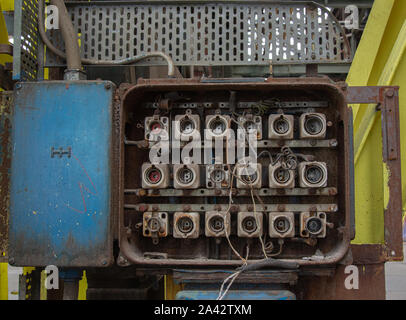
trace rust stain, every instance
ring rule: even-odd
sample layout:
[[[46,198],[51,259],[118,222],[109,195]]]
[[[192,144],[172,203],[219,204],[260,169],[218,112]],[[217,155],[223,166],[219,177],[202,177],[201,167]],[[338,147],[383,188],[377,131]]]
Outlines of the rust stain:
[[[9,196],[10,180],[11,154],[10,136],[11,134],[11,118],[12,92],[1,92],[0,99],[1,103],[0,126],[0,146],[1,150],[0,165],[0,262],[6,262],[8,258],[8,234],[9,212]]]

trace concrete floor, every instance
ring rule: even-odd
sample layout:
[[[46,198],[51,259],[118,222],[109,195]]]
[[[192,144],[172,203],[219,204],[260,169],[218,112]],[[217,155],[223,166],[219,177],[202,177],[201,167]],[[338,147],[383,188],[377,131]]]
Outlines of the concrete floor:
[[[386,290],[386,300],[406,300],[406,262],[405,258],[403,262],[396,262],[386,263],[385,266]],[[404,249],[404,256],[406,256],[406,242],[404,242],[403,251]]]

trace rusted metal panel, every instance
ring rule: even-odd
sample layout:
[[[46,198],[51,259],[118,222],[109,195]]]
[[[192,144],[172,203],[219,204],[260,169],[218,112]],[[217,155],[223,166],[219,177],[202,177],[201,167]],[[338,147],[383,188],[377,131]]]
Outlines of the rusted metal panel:
[[[399,98],[397,89],[386,89],[384,100],[381,106],[382,129],[383,149],[383,157],[385,174],[386,178],[384,182],[388,184],[384,188],[384,226],[385,244],[387,248],[389,260],[399,261],[403,260],[402,200],[401,169],[400,146],[399,111]]]
[[[350,290],[345,287],[345,279],[349,275],[345,273],[345,266],[341,265],[338,266],[335,275],[332,277],[300,277],[298,283],[298,284],[293,292],[297,294],[297,299],[312,300],[385,300],[385,280],[384,263],[379,263],[377,264],[362,264],[356,265],[359,272],[359,289],[350,289]]]
[[[379,244],[361,244],[363,245],[352,244],[351,249],[353,264],[359,265],[383,263],[387,260],[387,255],[386,246]]]
[[[385,89],[385,87],[377,86],[367,86],[369,87],[361,86],[351,86],[346,88],[346,92],[347,102],[351,104],[357,104],[362,103],[369,104],[378,103],[382,101],[383,92]]]
[[[201,211],[205,212],[210,211],[226,211],[228,207],[228,204],[184,204],[186,205],[178,204],[160,204],[152,203],[150,204],[142,203],[137,205],[127,204],[123,207],[126,209],[133,210],[140,212],[144,212],[149,210],[156,211],[175,211],[180,210],[188,212],[191,211]],[[335,212],[339,210],[336,204],[266,204],[264,205],[259,205],[256,209],[257,212],[268,211],[299,211]],[[229,210],[232,212],[249,211],[253,211],[254,209],[252,204],[239,204],[241,205],[236,205]]]
[[[8,258],[8,230],[9,206],[10,171],[11,159],[11,144],[10,140],[11,130],[12,104],[12,92],[4,92],[0,92],[0,262],[7,262]]]
[[[320,259],[307,256],[306,251],[311,256],[315,248],[303,246],[297,251],[291,248],[286,258],[280,256],[280,260],[297,261],[302,265],[336,264],[346,255],[350,240],[350,206],[349,183],[350,172],[348,146],[348,126],[342,125],[348,122],[348,110],[344,95],[345,85],[341,83],[337,84],[325,78],[287,79],[274,78],[261,82],[244,82],[230,83],[230,80],[216,79],[216,82],[202,82],[198,79],[139,79],[137,86],[125,85],[120,86],[120,95],[123,102],[123,121],[121,125],[121,171],[120,240],[120,253],[125,259],[124,266],[129,263],[147,265],[151,267],[181,265],[232,266],[239,265],[240,261],[234,258],[231,252],[227,255],[226,245],[217,259],[207,253],[208,245],[203,239],[195,239],[192,245],[184,245],[169,237],[162,239],[157,246],[151,246],[147,239],[141,239],[138,235],[137,220],[148,205],[152,211],[164,206],[169,210],[184,207],[182,211],[206,211],[207,206],[224,208],[227,202],[218,200],[217,204],[206,204],[198,205],[194,200],[185,198],[183,202],[168,203],[161,194],[158,201],[151,196],[148,202],[144,195],[124,193],[124,189],[133,190],[141,187],[136,182],[141,179],[137,169],[147,157],[141,155],[144,149],[126,145],[124,141],[136,141],[143,137],[131,132],[131,124],[137,123],[137,117],[142,120],[146,112],[140,104],[156,100],[152,96],[157,94],[163,95],[169,92],[181,92],[186,95],[190,93],[199,98],[198,103],[217,97],[217,101],[224,101],[224,95],[232,91],[240,91],[240,95],[245,97],[244,101],[252,101],[252,97],[259,98],[259,94],[267,94],[271,92],[276,95],[286,92],[283,101],[291,101],[295,91],[300,102],[310,92],[315,93],[312,101],[328,100],[334,102],[325,109],[333,120],[334,133],[339,132],[337,148],[327,148],[324,155],[330,152],[336,155],[328,154],[328,159],[334,162],[332,169],[338,181],[337,193],[326,196],[334,201],[324,202],[320,199],[311,205],[314,209],[321,203],[338,204],[333,211],[338,208],[340,214],[331,214],[330,218],[334,220],[336,226],[343,225],[337,232],[337,238],[326,246],[324,258]],[[281,197],[269,197],[265,203],[279,204],[288,209],[288,200],[280,202]],[[258,261],[260,255],[258,250],[253,250],[250,262]],[[130,119],[129,110],[137,109],[136,116]],[[316,148],[306,148],[306,153],[317,152]],[[301,199],[300,204],[310,203]],[[239,201],[238,206],[247,204]],[[242,250],[242,241],[239,245],[239,250]],[[272,206],[269,211],[277,208]],[[151,258],[153,252],[155,258]]]
[[[126,189],[123,191],[127,194],[133,194],[139,196],[157,197],[164,196],[179,196],[190,197],[213,196],[229,196],[229,189],[198,189],[194,190],[170,189]],[[257,190],[259,196],[311,196],[320,195],[331,196],[337,194],[337,188],[333,187],[328,187],[326,188],[319,188],[315,189],[309,188],[276,189],[266,188],[262,188]],[[233,196],[250,196],[250,189],[241,189],[239,190],[233,190],[234,192]]]

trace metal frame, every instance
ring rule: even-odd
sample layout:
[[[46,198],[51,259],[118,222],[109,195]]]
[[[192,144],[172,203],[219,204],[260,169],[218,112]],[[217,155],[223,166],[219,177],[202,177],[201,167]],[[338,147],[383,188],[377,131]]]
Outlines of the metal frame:
[[[381,110],[382,128],[382,137],[383,145],[382,155],[387,177],[387,183],[384,187],[385,207],[383,212],[384,216],[384,229],[385,243],[382,248],[386,257],[386,261],[400,261],[403,259],[402,220],[402,198],[401,175],[400,140],[399,115],[399,87],[395,86],[382,86],[360,87],[355,86],[346,88],[348,103],[357,103],[377,104],[377,110]]]

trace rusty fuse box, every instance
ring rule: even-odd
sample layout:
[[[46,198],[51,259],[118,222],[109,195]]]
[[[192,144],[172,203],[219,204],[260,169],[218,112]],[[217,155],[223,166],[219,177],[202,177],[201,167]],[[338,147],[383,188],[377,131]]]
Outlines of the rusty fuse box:
[[[308,78],[304,79],[273,79],[248,83],[228,80],[140,80],[136,86],[125,85],[121,87],[122,111],[120,157],[120,186],[122,203],[119,221],[120,255],[129,263],[156,266],[188,265],[227,266],[242,264],[239,255],[256,262],[266,256],[297,262],[301,265],[334,264],[344,257],[349,248],[351,212],[350,196],[352,152],[349,141],[349,121],[350,113],[342,87],[326,79]],[[209,139],[217,138],[231,144],[225,133],[227,129],[237,133],[238,129],[244,129],[244,133],[257,132],[257,163],[252,173],[239,172],[239,159],[232,160],[229,151],[221,158],[214,156],[211,163],[205,162]],[[160,138],[145,140],[145,132],[157,134],[175,120],[182,119],[172,126],[184,136],[196,131],[201,135],[200,152],[181,159],[188,163],[175,164],[177,151],[180,155],[190,142],[189,138],[177,140],[171,131]],[[150,154],[156,143],[169,147],[168,163],[151,163]],[[153,127],[145,127],[146,119],[153,119],[147,123]],[[232,140],[233,148],[240,142]]]

